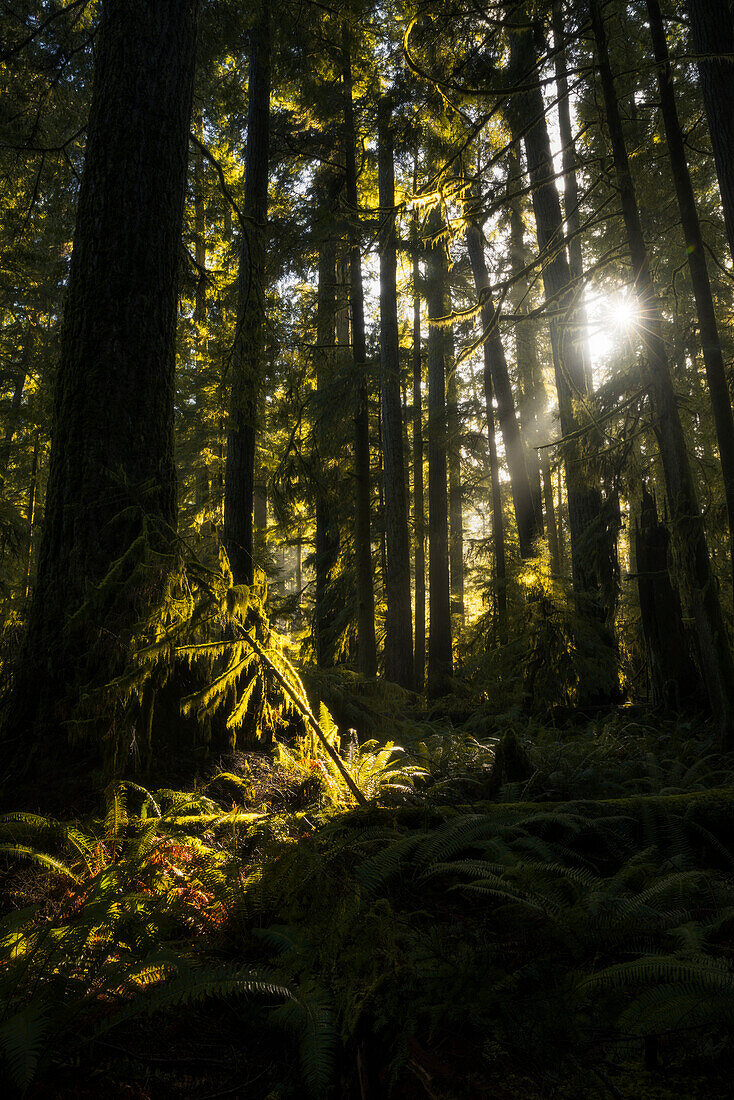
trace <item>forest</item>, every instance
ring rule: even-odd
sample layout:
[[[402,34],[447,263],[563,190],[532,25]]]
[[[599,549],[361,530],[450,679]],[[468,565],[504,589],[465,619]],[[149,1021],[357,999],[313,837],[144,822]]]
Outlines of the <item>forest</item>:
[[[3,1095],[33,1098],[253,1098],[257,1100],[717,1100],[731,1097],[734,1063],[734,9],[728,0],[5,0],[0,1],[0,1085]]]

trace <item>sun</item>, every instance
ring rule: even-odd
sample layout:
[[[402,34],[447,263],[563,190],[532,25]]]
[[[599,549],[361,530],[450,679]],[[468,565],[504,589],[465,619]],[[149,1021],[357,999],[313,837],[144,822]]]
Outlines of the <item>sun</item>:
[[[614,329],[622,335],[627,335],[633,332],[639,324],[640,314],[639,304],[633,295],[627,291],[610,297],[608,304],[608,312]]]
[[[587,299],[588,345],[594,364],[598,365],[620,350],[628,340],[632,340],[640,325],[640,306],[634,294],[627,289],[607,294],[592,293]]]

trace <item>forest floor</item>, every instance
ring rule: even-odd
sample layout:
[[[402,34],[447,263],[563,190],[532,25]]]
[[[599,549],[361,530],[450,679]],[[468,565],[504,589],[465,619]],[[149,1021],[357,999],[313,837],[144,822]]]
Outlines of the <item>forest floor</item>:
[[[453,699],[430,711],[399,695],[368,697],[334,682],[329,705],[342,730],[354,718],[376,738],[359,746],[342,737],[342,754],[369,804],[360,808],[308,737],[264,752],[231,754],[185,791],[149,790],[131,783],[108,789],[104,815],[60,822],[18,813],[3,818],[1,1033],[6,1090],[30,1097],[245,1097],[286,1100],[309,1096],[430,1100],[730,1097],[732,1064],[734,886],[730,832],[734,786],[733,761],[714,753],[704,725],[662,720],[627,708],[554,726],[517,714],[498,716]],[[337,740],[336,726],[323,708],[322,719]]]

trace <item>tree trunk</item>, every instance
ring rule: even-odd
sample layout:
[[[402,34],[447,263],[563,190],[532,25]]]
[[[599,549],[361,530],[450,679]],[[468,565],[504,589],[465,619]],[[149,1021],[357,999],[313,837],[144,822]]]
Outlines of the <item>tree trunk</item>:
[[[668,568],[669,535],[666,526],[659,521],[654,497],[643,482],[639,525],[635,525],[634,539],[635,561],[641,616],[646,648],[652,703],[675,713],[685,704],[700,703],[703,697],[703,686],[697,669],[690,655],[683,621],[679,595],[672,583]]]
[[[676,104],[663,21],[658,0],[646,0],[655,59],[658,65],[658,84],[670,158],[685,240],[689,270],[695,298],[700,335],[723,475],[729,527],[729,551],[734,593],[734,421],[703,243],[693,189],[690,178]]]
[[[34,439],[34,446],[28,495],[26,518],[27,526],[27,549],[26,566],[23,590],[23,599],[27,600],[30,592],[34,543],[34,528],[36,521],[40,451],[40,429],[36,428]]]
[[[444,329],[445,360],[447,377],[446,401],[448,444],[447,458],[449,494],[449,554],[451,610],[462,622],[464,614],[463,512],[463,498],[461,480],[461,425],[458,403],[458,391],[453,331],[450,325]],[[451,295],[448,287],[447,300],[447,313],[451,313]]]
[[[96,41],[94,80],[57,379],[48,487],[37,583],[4,731],[28,759],[31,746],[43,748],[45,769],[63,753],[66,768],[71,763],[61,722],[75,717],[80,693],[105,684],[124,669],[130,637],[141,617],[152,611],[165,593],[167,556],[176,519],[176,492],[173,447],[174,379],[177,285],[191,116],[198,13],[197,0],[105,0]],[[86,726],[88,736],[97,738],[90,753],[97,762],[102,756],[102,733],[109,733],[110,715]],[[105,745],[114,753],[113,737]]]
[[[196,325],[203,325],[206,320],[206,225],[204,187],[205,177],[202,150],[195,144],[192,151],[194,214],[194,240],[196,272],[197,281],[195,295],[195,306],[193,318]],[[201,109],[197,113],[195,131],[197,138],[203,141],[203,121]],[[197,346],[199,341],[197,331]]]
[[[716,168],[730,250],[734,260],[734,24],[729,0],[687,0],[693,46],[698,58],[699,75]]]
[[[413,435],[412,439],[413,461],[413,489],[415,597],[414,628],[414,665],[415,687],[418,692],[422,691],[424,685],[426,652],[425,645],[425,616],[426,612],[425,571],[425,524],[423,468],[422,373],[420,305],[418,243],[418,224],[417,212],[414,216],[413,229],[414,254],[413,259],[413,335],[412,358],[413,382]],[[414,175],[414,192],[416,188],[416,180]]]
[[[561,570],[560,546],[553,493],[552,472],[547,439],[548,432],[542,429],[547,419],[547,394],[538,357],[537,342],[537,321],[530,316],[529,283],[524,271],[528,262],[520,200],[514,185],[521,180],[520,158],[513,145],[510,151],[508,181],[510,220],[510,268],[515,284],[515,311],[518,316],[515,331],[515,350],[519,384],[523,402],[522,425],[529,443],[527,451],[533,496],[536,501],[542,500],[545,506],[545,531],[548,542],[551,573],[559,577]],[[542,506],[538,503],[535,508],[542,513]]]
[[[591,0],[591,13],[607,121],[637,293],[645,320],[642,335],[648,358],[647,385],[664,472],[668,498],[680,565],[689,593],[696,622],[706,689],[723,745],[730,745],[734,731],[734,670],[714,577],[711,572],[702,518],[697,501],[662,333],[659,308],[648,260],[609,59],[605,29],[599,0]]]
[[[562,0],[554,0],[552,15],[554,64],[558,99],[559,130],[561,141],[564,190],[564,208],[570,273],[573,280],[581,280],[583,276],[583,262],[580,235],[579,199],[576,173],[578,165],[570,115],[570,104],[567,73],[566,38],[564,27]]]
[[[563,0],[554,0],[552,15],[555,75],[558,97],[559,130],[561,139],[564,189],[564,209],[569,268],[576,298],[580,300],[583,292],[583,279],[584,273],[580,229],[579,198],[577,176],[578,163],[571,121],[566,50],[566,38],[563,15]],[[579,301],[579,307],[583,330],[577,337],[581,342],[581,353],[586,381],[586,389],[590,394],[593,390],[588,342],[584,334],[588,331],[584,303]]]
[[[19,418],[23,394],[33,353],[33,324],[30,318],[27,324],[26,334],[21,355],[21,363],[18,370],[4,436],[0,444],[0,486],[6,475]]]
[[[466,241],[478,298],[482,304],[480,316],[484,332],[484,353],[485,365],[491,372],[491,380],[498,404],[498,418],[504,441],[522,558],[531,558],[535,552],[535,542],[541,532],[538,521],[538,511],[530,477],[531,460],[518,423],[508,368],[499,328],[497,310],[493,302],[480,230],[476,224],[470,222],[466,231]]]
[[[349,218],[351,331],[354,374],[355,405],[354,414],[354,469],[356,489],[354,533],[357,591],[358,669],[363,676],[370,678],[375,676],[377,668],[371,526],[370,452],[364,302],[361,257],[361,241],[356,164],[356,138],[354,118],[350,44],[346,21],[343,25],[343,73],[346,198]]]
[[[542,270],[546,302],[557,315],[550,320],[550,330],[562,434],[567,441],[564,446],[573,581],[575,593],[595,600],[600,587],[588,541],[588,533],[600,511],[601,503],[599,489],[590,482],[583,467],[576,435],[579,428],[573,401],[587,397],[587,382],[571,275],[566,254],[560,201],[554,179],[554,169],[536,58],[530,31],[525,30],[511,34],[511,66],[517,81],[527,89],[515,95],[510,102],[514,131],[525,134],[524,138],[540,254],[547,258]]]
[[[506,645],[508,640],[506,583],[506,566],[504,520],[502,506],[502,497],[497,453],[493,401],[493,358],[489,340],[484,342],[484,369],[483,373],[485,404],[488,434],[489,464],[491,491],[492,525],[495,563],[495,594],[498,628],[498,639],[501,646]]]
[[[257,543],[261,548],[265,548],[268,517],[268,507],[267,484],[264,468],[260,468],[258,479],[254,487],[254,506],[253,510],[254,520],[254,529]]]
[[[441,243],[435,241],[427,256],[426,291],[429,321],[428,342],[428,401],[429,593],[428,694],[435,696],[449,689],[453,671],[449,577],[447,471],[447,434],[445,392],[445,346],[443,329],[436,321],[446,316],[447,299],[446,288],[447,275],[446,260]],[[435,234],[441,229],[438,212],[432,212],[429,218],[429,226]]]
[[[413,663],[410,570],[410,544],[408,524],[400,385],[399,338],[396,283],[397,263],[395,220],[394,170],[391,125],[391,100],[385,95],[378,104],[378,183],[382,226],[380,248],[380,350],[382,405],[382,435],[387,559],[385,669],[386,678],[408,688],[413,687]]]
[[[315,569],[314,648],[319,667],[331,667],[335,660],[334,620],[337,612],[333,590],[333,576],[338,558],[340,542],[339,513],[328,462],[331,445],[331,433],[319,402],[314,432],[316,447],[316,522]],[[336,175],[322,176],[318,183],[321,193],[322,238],[319,249],[316,321],[316,346],[314,350],[317,395],[322,395],[332,386],[335,351],[336,315],[336,275],[337,241],[334,235],[334,211],[339,185]]]
[[[251,32],[245,193],[239,262],[237,324],[231,364],[231,383],[225,485],[224,524],[223,536],[235,584],[252,584],[254,574],[253,525],[254,472],[258,401],[260,391],[265,330],[265,258],[264,237],[268,206],[268,165],[270,98],[270,25],[268,0],[261,0],[260,14]]]

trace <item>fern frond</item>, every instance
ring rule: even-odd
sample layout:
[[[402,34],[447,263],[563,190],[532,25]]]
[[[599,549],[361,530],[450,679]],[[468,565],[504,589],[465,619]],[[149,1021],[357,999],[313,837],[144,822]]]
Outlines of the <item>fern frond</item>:
[[[61,861],[47,854],[25,846],[5,844],[0,844],[0,854],[11,858],[27,860],[37,865],[56,872],[70,878],[74,883],[78,881],[77,876]]]
[[[43,1051],[48,1024],[43,1005],[39,1000],[34,1000],[0,1025],[0,1045],[14,1084],[23,1090],[31,1083],[36,1074]]]

